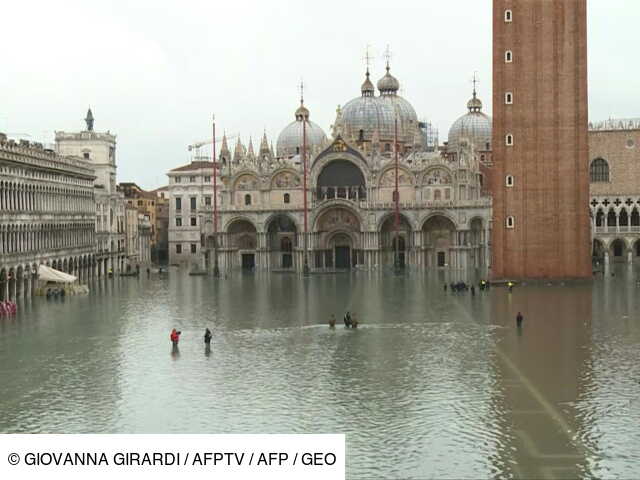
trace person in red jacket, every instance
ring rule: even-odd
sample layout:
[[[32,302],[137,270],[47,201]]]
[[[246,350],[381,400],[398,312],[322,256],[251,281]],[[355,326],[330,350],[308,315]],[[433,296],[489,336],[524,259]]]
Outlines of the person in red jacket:
[[[179,339],[181,332],[182,331],[178,331],[174,328],[171,332],[170,337],[170,339],[174,348],[178,346]]]

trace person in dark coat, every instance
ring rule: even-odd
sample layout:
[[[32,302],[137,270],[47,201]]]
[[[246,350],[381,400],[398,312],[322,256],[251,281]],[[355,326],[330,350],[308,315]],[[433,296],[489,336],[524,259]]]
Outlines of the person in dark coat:
[[[204,335],[204,343],[208,346],[210,345],[212,337],[212,334],[209,328],[206,328]]]
[[[523,315],[520,313],[522,312],[518,312],[516,319],[517,327],[520,328],[522,327],[523,319]]]

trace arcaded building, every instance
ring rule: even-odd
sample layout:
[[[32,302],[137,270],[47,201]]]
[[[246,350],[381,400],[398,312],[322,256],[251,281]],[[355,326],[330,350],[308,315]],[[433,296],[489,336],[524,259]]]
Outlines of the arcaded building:
[[[587,125],[587,49],[586,0],[493,0],[493,179],[492,275],[496,278],[591,278],[589,212],[586,206],[589,200]]]
[[[592,226],[593,248],[593,258],[596,268],[601,267],[608,268],[613,262],[630,264],[640,259],[640,118],[633,119],[615,119],[589,124],[589,163],[590,185],[590,207]]]
[[[238,138],[233,153],[224,139],[218,155],[218,235],[213,234],[212,163],[197,161],[169,171],[170,211],[169,244],[170,263],[212,269],[216,253],[221,269],[302,270],[305,264],[317,271],[349,268],[380,269],[397,265],[419,269],[446,267],[457,269],[487,268],[489,260],[488,244],[492,201],[483,191],[483,178],[480,155],[491,156],[491,119],[481,112],[482,104],[475,94],[467,106],[467,113],[452,128],[448,136],[456,141],[447,148],[428,142],[415,110],[409,101],[398,94],[400,84],[387,66],[386,72],[377,83],[377,93],[368,71],[357,96],[338,109],[330,135],[313,121],[310,111],[302,100],[291,121],[277,137],[275,152],[265,134],[256,150],[251,140],[246,148]],[[399,196],[397,216],[394,196],[397,179]],[[305,158],[307,188],[305,209]]]
[[[35,285],[38,265],[43,264],[75,275],[83,279],[89,276],[95,263],[95,222],[94,171],[79,158],[61,156],[39,144],[22,140],[17,143],[0,133],[0,300],[12,299],[31,294]]]

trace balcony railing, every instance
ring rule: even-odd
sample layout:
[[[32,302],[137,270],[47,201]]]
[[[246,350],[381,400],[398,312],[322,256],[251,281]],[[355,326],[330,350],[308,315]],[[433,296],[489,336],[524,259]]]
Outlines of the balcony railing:
[[[640,233],[640,226],[617,226],[595,226],[595,232],[598,233],[610,234],[623,233]]]

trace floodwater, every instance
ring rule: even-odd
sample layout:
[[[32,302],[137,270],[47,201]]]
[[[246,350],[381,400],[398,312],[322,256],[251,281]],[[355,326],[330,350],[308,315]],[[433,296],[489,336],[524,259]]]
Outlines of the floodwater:
[[[91,433],[345,433],[347,437],[347,478],[640,478],[640,275],[623,267],[614,277],[600,278],[587,285],[517,286],[511,294],[499,287],[475,295],[444,293],[442,284],[451,279],[443,272],[397,276],[381,272],[323,275],[306,278],[291,274],[235,274],[227,279],[191,277],[173,268],[167,277],[101,279],[91,286],[91,295],[54,301],[38,298],[21,303],[17,317],[0,319],[0,432]],[[340,322],[346,309],[356,312],[362,327],[347,331]],[[172,353],[168,337],[173,326],[182,331],[179,353]],[[202,336],[206,326],[215,334],[210,353],[205,352]],[[517,330],[514,319],[519,310],[525,315],[523,328]],[[327,328],[328,314],[336,313],[338,328]]]

